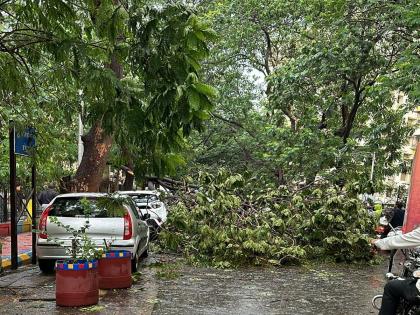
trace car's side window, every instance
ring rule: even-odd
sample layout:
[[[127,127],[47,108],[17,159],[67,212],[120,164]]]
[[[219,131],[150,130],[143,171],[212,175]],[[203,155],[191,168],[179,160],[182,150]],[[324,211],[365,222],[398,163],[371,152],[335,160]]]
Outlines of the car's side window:
[[[146,214],[148,213],[147,209],[141,207],[136,204],[135,200],[131,199],[133,206],[134,207],[136,208],[139,213],[141,217]]]
[[[138,219],[140,219],[140,216],[136,207],[133,202],[128,202],[127,206],[130,208],[131,208],[132,212],[133,212],[135,217]]]

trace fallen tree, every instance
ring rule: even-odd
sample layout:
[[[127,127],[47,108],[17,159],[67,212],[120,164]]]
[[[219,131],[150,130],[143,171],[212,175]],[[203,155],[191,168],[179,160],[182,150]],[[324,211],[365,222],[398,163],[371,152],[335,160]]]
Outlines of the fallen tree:
[[[202,189],[195,193],[188,192],[179,194],[171,209],[166,228],[160,235],[161,246],[165,249],[181,253],[193,263],[204,263],[219,267],[230,267],[245,264],[275,264],[300,263],[308,259],[331,259],[338,262],[366,261],[371,259],[369,236],[373,231],[373,220],[357,198],[348,191],[337,188],[325,188],[320,185],[307,188],[291,194],[286,188],[260,190],[252,189],[252,182],[245,182],[241,175],[230,175],[225,172],[220,172],[216,175],[202,174],[200,182]]]

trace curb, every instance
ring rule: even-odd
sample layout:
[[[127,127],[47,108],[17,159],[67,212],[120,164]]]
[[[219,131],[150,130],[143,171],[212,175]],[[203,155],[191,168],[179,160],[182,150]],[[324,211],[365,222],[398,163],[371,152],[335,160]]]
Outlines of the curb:
[[[18,255],[18,266],[21,266],[30,263],[32,255],[32,251],[28,251],[30,252],[23,253]],[[2,257],[1,264],[2,269],[5,270],[12,268],[11,267],[11,260],[9,256],[6,257]]]

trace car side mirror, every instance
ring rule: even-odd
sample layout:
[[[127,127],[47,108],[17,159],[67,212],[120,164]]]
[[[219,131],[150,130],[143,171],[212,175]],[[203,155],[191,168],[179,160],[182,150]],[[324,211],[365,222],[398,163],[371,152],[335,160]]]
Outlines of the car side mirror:
[[[146,220],[150,218],[150,214],[148,213],[142,215],[142,220]]]

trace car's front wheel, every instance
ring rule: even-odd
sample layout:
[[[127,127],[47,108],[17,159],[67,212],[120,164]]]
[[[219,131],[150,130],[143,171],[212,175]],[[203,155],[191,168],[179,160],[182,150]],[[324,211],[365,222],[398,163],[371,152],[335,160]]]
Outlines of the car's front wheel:
[[[38,263],[40,270],[44,273],[51,273],[54,271],[55,263],[56,262],[55,259],[38,259]]]

